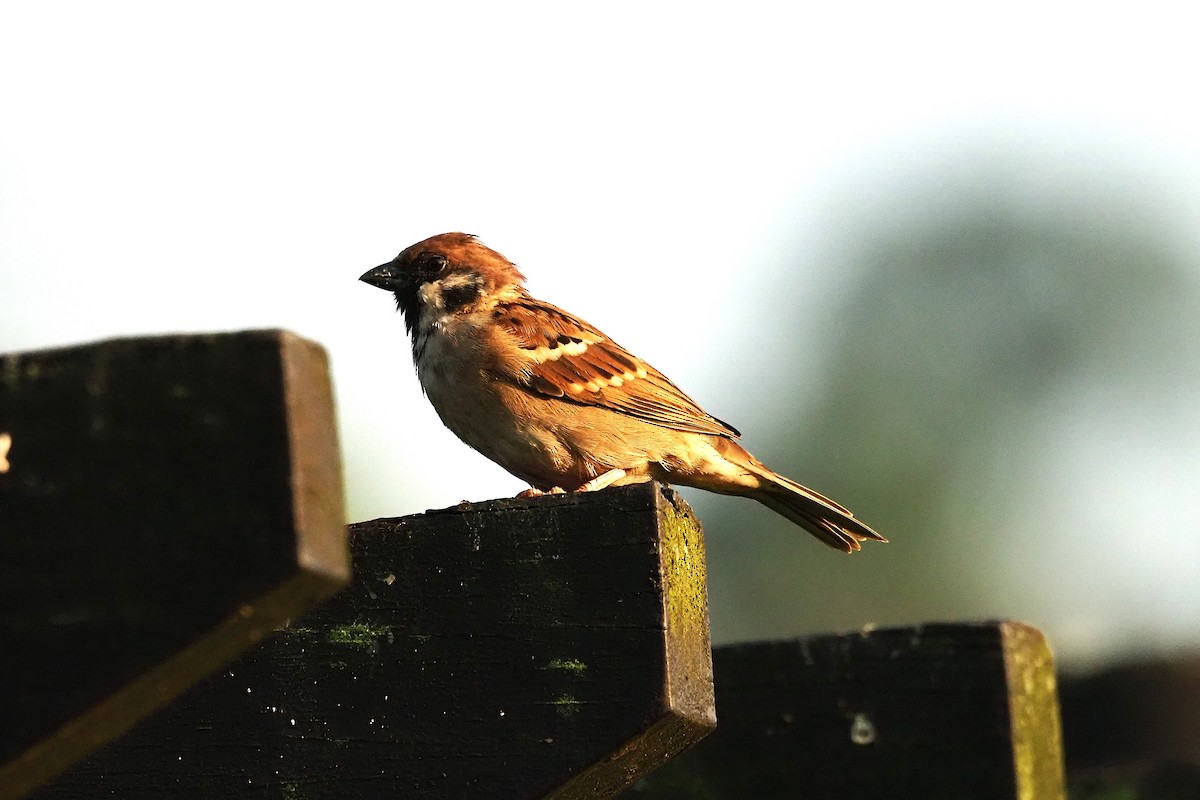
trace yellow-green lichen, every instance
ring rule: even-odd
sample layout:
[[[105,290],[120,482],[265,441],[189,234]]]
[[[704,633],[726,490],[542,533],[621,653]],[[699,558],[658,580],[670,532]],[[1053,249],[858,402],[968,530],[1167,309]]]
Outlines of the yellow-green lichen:
[[[556,706],[556,711],[561,717],[566,718],[573,716],[579,712],[580,701],[568,694],[563,694],[551,702]]]
[[[1002,643],[1009,690],[1009,702],[1013,741],[1015,774],[1018,782],[1017,795],[1022,800],[1052,800],[1065,797],[1064,761],[1053,658],[1045,638],[1037,629],[1018,623],[1007,622],[1002,625]]]
[[[331,628],[326,638],[331,643],[362,649],[367,649],[377,646],[379,639],[386,638],[390,641],[394,638],[391,626],[381,625],[373,625],[362,622],[355,622]]]
[[[706,582],[706,570],[703,535],[695,519],[668,501],[663,504],[662,518],[663,532],[663,567],[667,584],[669,623],[675,635],[685,637],[701,636],[707,641],[708,617]]]

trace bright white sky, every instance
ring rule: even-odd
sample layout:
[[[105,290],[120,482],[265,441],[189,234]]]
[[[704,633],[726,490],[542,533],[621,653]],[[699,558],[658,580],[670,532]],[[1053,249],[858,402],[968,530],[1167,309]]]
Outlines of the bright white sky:
[[[6,3],[0,28],[0,350],[22,350],[125,334],[283,326],[323,342],[332,352],[353,519],[392,515],[516,492],[521,484],[452,440],[418,393],[401,324],[387,296],[355,279],[415,240],[446,230],[471,231],[521,264],[535,293],[579,313],[657,364],[698,397],[710,396],[732,358],[728,332],[790,253],[832,226],[825,198],[869,193],[866,183],[970,146],[975,137],[1076,141],[1084,159],[1147,164],[1177,192],[1176,214],[1200,219],[1200,114],[1195,24],[1153,3],[604,3],[267,3]]]

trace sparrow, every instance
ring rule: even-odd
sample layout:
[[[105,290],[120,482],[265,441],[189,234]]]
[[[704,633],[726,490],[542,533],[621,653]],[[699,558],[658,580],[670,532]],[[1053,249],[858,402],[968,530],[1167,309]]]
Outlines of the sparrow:
[[[464,442],[533,487],[522,495],[594,490],[654,479],[754,499],[811,533],[823,543],[845,552],[857,551],[864,540],[887,541],[838,503],[771,470],[738,443],[739,430],[707,413],[663,374],[582,319],[528,294],[518,266],[470,234],[444,233],[409,246],[390,261],[366,272],[359,280],[392,293],[411,339],[412,355],[421,387],[444,424]]]

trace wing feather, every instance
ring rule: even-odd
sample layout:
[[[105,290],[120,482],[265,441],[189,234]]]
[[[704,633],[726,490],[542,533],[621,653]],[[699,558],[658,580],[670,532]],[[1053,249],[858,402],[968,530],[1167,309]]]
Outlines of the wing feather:
[[[660,426],[682,431],[736,438],[740,435],[736,429],[710,415],[661,373],[582,320],[550,304],[523,295],[497,307],[493,313],[498,325],[528,357],[517,374],[507,376],[528,391],[584,405],[600,406]]]

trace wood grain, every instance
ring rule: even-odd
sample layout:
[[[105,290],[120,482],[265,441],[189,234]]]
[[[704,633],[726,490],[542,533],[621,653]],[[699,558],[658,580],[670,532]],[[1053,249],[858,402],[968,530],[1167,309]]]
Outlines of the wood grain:
[[[627,798],[816,798],[834,800],[857,798],[989,799],[1052,800],[1064,797],[1063,761],[1053,665],[1046,642],[1038,630],[1012,621],[969,624],[939,624],[721,647],[713,653],[720,724],[715,734],[623,796]]]
[[[645,484],[584,494],[490,501],[397,519],[382,519],[350,526],[355,576],[350,588],[266,641],[119,743],[72,771],[44,797],[202,798],[225,797],[334,798],[601,798],[613,796],[706,734],[714,724],[703,541],[699,524],[674,492]]]
[[[334,592],[349,579],[340,464],[327,359],[321,346],[280,330],[138,338],[0,357],[0,433],[5,436],[7,469],[0,474],[0,684],[5,703],[0,719],[0,798],[19,797],[166,702],[278,626]]]

